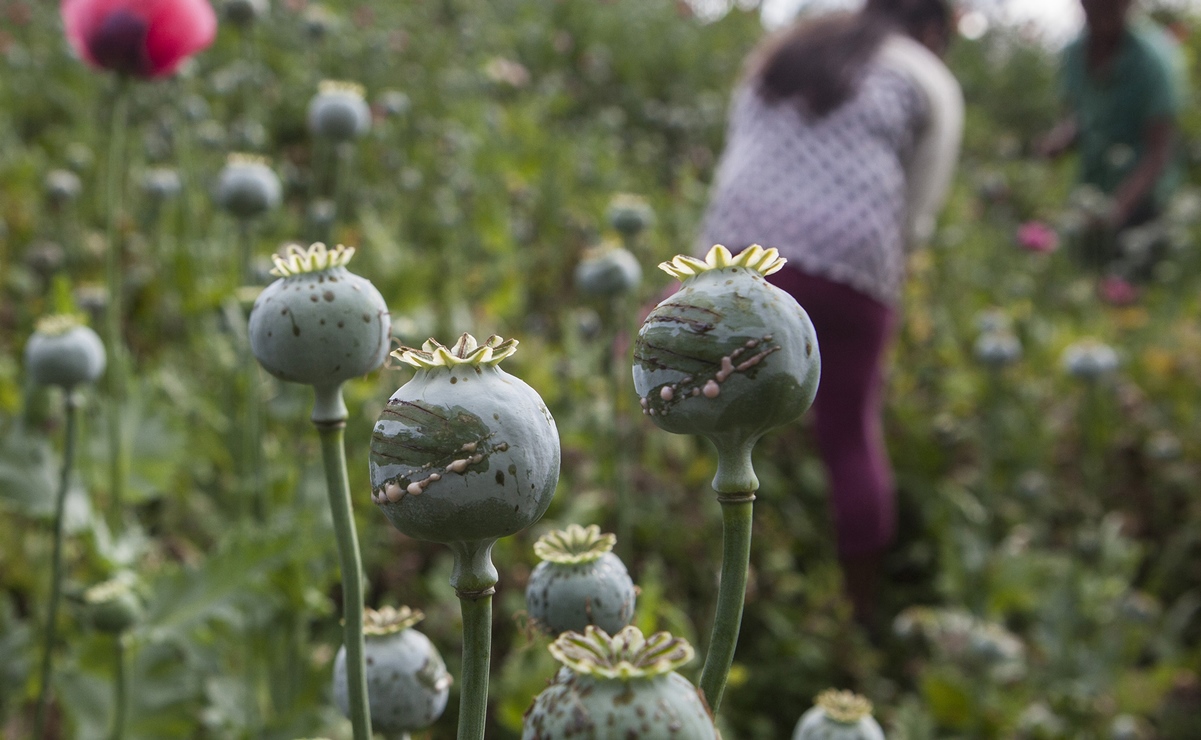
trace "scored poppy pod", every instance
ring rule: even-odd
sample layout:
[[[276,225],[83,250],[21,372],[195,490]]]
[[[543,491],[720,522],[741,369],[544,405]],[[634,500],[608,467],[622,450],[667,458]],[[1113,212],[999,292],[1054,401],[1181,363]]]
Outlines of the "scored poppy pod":
[[[217,28],[217,17],[208,0],[63,0],[60,9],[66,36],[73,49],[92,66],[122,74],[145,78],[163,77],[174,73],[186,58],[208,47],[214,40]]]

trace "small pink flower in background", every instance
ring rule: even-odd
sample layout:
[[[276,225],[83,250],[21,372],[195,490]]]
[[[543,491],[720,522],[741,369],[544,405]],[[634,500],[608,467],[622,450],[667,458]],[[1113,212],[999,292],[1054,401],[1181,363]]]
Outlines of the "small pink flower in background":
[[[1137,287],[1125,279],[1115,275],[1103,277],[1098,285],[1098,294],[1103,301],[1115,306],[1127,306],[1136,302],[1139,297],[1139,291]]]
[[[215,38],[217,27],[216,15],[208,0],[63,0],[60,8],[67,39],[76,52],[92,66],[122,74],[145,78],[163,77],[172,74],[186,58],[210,45]]]
[[[1017,240],[1019,245],[1028,251],[1039,253],[1046,253],[1054,251],[1058,247],[1059,241],[1056,231],[1045,223],[1038,221],[1030,221],[1020,225],[1017,231]]]

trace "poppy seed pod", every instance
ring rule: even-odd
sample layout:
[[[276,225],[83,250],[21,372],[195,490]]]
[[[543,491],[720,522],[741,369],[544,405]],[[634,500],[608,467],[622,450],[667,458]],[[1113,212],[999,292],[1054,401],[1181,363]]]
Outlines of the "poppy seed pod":
[[[629,194],[618,194],[613,197],[608,207],[606,215],[610,226],[619,233],[626,237],[634,237],[654,224],[655,220],[654,212],[646,201],[640,196]]]
[[[65,251],[60,244],[50,241],[37,241],[30,244],[24,256],[24,263],[32,270],[46,280],[55,272],[62,268],[66,257]]]
[[[106,354],[102,341],[93,330],[83,325],[76,316],[54,315],[42,319],[26,345],[25,352],[25,365],[31,379],[38,385],[55,385],[69,390],[80,384],[93,382],[103,373],[106,365]]]
[[[695,654],[688,642],[662,631],[647,638],[635,627],[627,627],[612,636],[591,625],[583,634],[568,632],[560,636],[548,649],[563,666],[548,687],[537,696],[523,718],[523,740],[558,740],[566,738],[637,737],[646,740],[714,740],[719,737],[713,720],[696,687],[674,670],[692,660]]]
[[[210,45],[216,37],[217,19],[209,0],[63,0],[60,10],[67,39],[77,54],[93,66],[122,74],[146,78],[162,77],[174,73],[185,59]]]
[[[775,249],[764,250],[756,244],[735,257],[722,245],[713,246],[704,261],[681,255],[659,267],[684,282],[680,290],[652,309],[639,331],[634,348],[633,378],[644,413],[667,432],[704,435],[717,446],[720,459],[737,450],[745,460],[739,485],[758,487],[749,468],[749,448],[767,431],[797,418],[813,403],[821,369],[816,333],[806,313],[788,293],[768,283],[764,278],[784,266]],[[724,475],[719,458],[719,479]]]
[[[635,289],[641,281],[642,271],[636,257],[626,249],[615,245],[606,245],[587,251],[575,270],[575,285],[583,294],[601,297],[610,297],[625,294]]]
[[[803,714],[793,733],[792,740],[884,740],[885,736],[879,725],[871,715],[872,705],[867,699],[848,691],[827,690],[816,697],[815,706]]]
[[[617,538],[612,534],[602,534],[598,526],[583,527],[572,523],[564,530],[556,530],[541,537],[534,545],[535,552],[542,560],[531,573],[526,590],[526,602],[529,616],[554,635],[569,631],[582,632],[591,624],[610,634],[615,634],[630,623],[634,612],[637,591],[623,562],[612,550]]]
[[[279,206],[282,200],[282,188],[279,178],[269,166],[265,158],[243,154],[232,154],[219,174],[214,198],[220,207],[239,219],[252,219]]]
[[[402,116],[408,113],[411,108],[411,102],[409,96],[403,92],[398,90],[384,90],[376,98],[376,107],[385,115],[391,117],[398,116]]]
[[[94,162],[94,156],[91,149],[85,144],[78,142],[73,142],[66,147],[65,158],[68,166],[73,172],[80,173],[90,170]]]
[[[1068,346],[1062,354],[1061,363],[1064,369],[1069,375],[1086,380],[1095,380],[1113,373],[1118,367],[1119,361],[1116,351],[1108,345],[1092,339],[1085,339]]]
[[[313,3],[306,6],[302,13],[302,20],[305,33],[313,40],[322,40],[339,26],[339,20],[329,9],[322,5]]]
[[[76,173],[69,170],[56,169],[48,172],[45,178],[44,185],[46,196],[52,205],[61,206],[76,199],[82,188],[80,178]]]
[[[988,331],[981,334],[977,339],[974,345],[974,354],[977,360],[987,366],[997,368],[1007,366],[1020,359],[1022,354],[1022,346],[1016,335],[1007,331]]]
[[[350,272],[346,267],[355,250],[341,245],[328,251],[323,243],[316,243],[306,250],[291,244],[284,256],[274,255],[275,268],[271,272],[279,278],[265,288],[255,301],[249,317],[249,334],[252,351],[264,369],[281,380],[314,386],[320,391],[339,387],[346,381],[373,371],[383,364],[390,346],[391,318],[383,298],[370,281]],[[324,409],[314,409],[314,419],[328,418]]]
[[[141,183],[142,190],[152,202],[161,202],[169,200],[178,195],[182,188],[182,183],[178,172],[174,168],[158,167],[144,171]]]
[[[438,650],[426,636],[412,627],[423,619],[423,613],[404,607],[399,608],[385,607],[377,611],[369,608],[364,612],[364,656],[372,729],[391,736],[423,729],[434,723],[442,714],[447,704],[452,679]],[[335,703],[344,714],[349,714],[349,695],[347,679],[346,649],[343,645],[336,654],[333,675],[333,693]]]
[[[269,12],[269,5],[268,0],[224,0],[221,6],[222,16],[231,23],[240,27],[248,26],[260,18],[264,17]]]
[[[84,601],[86,605],[89,620],[96,629],[109,634],[120,634],[131,628],[141,619],[143,612],[141,600],[134,591],[132,579],[128,577],[117,577],[91,587],[84,594]]]
[[[363,135],[370,129],[371,121],[370,109],[364,97],[364,87],[354,83],[334,81],[323,81],[319,87],[319,92],[311,100],[308,110],[308,123],[310,131],[316,136],[338,142],[350,141]]]
[[[556,425],[537,391],[499,367],[499,363],[515,351],[517,342],[494,336],[482,344],[466,333],[450,348],[430,339],[421,349],[403,348],[392,355],[418,369],[413,378],[393,394],[376,423],[371,441],[370,474],[374,501],[398,530],[417,539],[446,543],[487,542],[516,533],[537,521],[549,506],[559,476],[560,448]]]

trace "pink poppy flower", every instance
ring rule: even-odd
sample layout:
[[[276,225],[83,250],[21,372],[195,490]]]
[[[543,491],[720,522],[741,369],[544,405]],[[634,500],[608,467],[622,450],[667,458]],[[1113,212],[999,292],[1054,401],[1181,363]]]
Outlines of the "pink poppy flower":
[[[1114,275],[1103,277],[1098,285],[1098,294],[1103,301],[1115,306],[1127,306],[1136,302],[1139,297],[1139,291],[1137,287],[1121,277]]]
[[[1042,222],[1036,221],[1032,221],[1021,224],[1017,231],[1017,241],[1022,248],[1032,252],[1045,253],[1054,251],[1058,246],[1058,236],[1054,229]]]
[[[122,74],[145,78],[163,77],[172,74],[186,58],[210,45],[215,38],[217,26],[216,14],[207,0],[63,0],[60,9],[67,39],[78,54],[92,66]]]

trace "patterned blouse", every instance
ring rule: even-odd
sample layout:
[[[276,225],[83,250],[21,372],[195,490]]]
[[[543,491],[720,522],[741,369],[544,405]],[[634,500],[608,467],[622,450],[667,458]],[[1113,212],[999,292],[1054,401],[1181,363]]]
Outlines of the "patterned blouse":
[[[810,274],[845,284],[891,307],[899,301],[904,276],[908,221],[907,167],[930,113],[931,101],[913,77],[877,57],[867,68],[855,95],[823,118],[813,119],[788,100],[769,105],[746,82],[735,92],[729,117],[725,151],[718,165],[697,251],[702,253],[714,244],[724,244],[736,253],[752,243],[776,248],[793,266]]]

